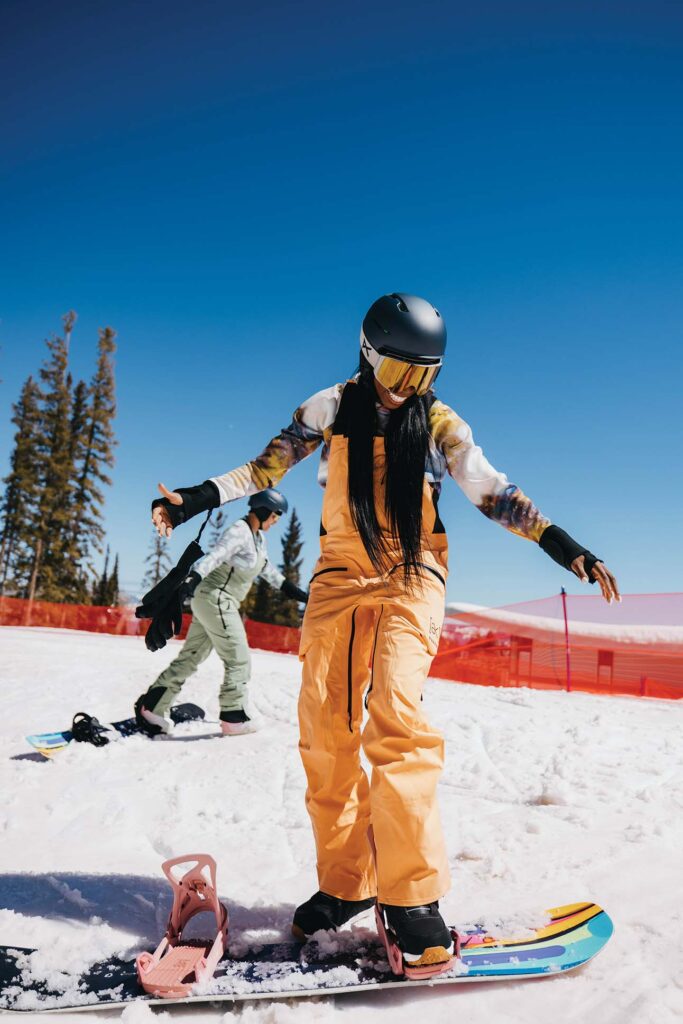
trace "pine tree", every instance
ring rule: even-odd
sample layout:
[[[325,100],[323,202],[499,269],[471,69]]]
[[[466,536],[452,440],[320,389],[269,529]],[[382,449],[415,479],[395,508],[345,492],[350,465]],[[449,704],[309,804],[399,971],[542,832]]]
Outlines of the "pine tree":
[[[247,616],[255,621],[267,623],[273,623],[275,620],[274,589],[262,579],[258,579],[252,587],[250,594],[253,592],[251,607]]]
[[[35,453],[40,420],[40,388],[30,375],[23,387],[18,401],[13,407],[12,421],[17,428],[14,449],[10,457],[10,471],[3,481],[6,486],[0,506],[2,517],[2,538],[0,546],[0,594],[4,594],[7,588],[13,593],[19,593],[25,584],[17,570],[22,561],[25,567],[28,561],[26,549],[27,538],[27,525],[33,518],[39,492],[39,480]]]
[[[115,558],[114,565],[110,578],[109,578],[105,596],[105,604],[108,606],[116,606],[119,602],[119,558],[118,553]]]
[[[282,539],[282,560],[280,564],[280,568],[286,579],[296,586],[300,586],[300,573],[303,560],[301,553],[303,546],[301,523],[293,508],[287,529]],[[294,599],[286,597],[280,590],[273,593],[273,623],[290,626],[298,626],[300,622],[300,614],[298,608],[298,602]]]
[[[107,472],[114,464],[114,448],[116,444],[113,429],[113,421],[116,411],[113,355],[116,349],[116,333],[108,327],[99,331],[97,368],[89,387],[80,382],[74,394],[73,431],[72,435],[76,469],[71,521],[72,540],[76,558],[94,570],[90,564],[95,551],[101,551],[104,532],[101,522],[104,499],[101,487],[112,484]]]
[[[166,540],[154,531],[150,552],[145,560],[145,564],[149,566],[142,583],[143,592],[146,592],[157,584],[171,569],[173,565],[167,547]]]
[[[107,545],[103,570],[101,575],[95,579],[92,590],[92,603],[97,606],[105,606],[107,602],[109,583],[108,568],[110,553],[109,545]]]
[[[40,371],[42,385],[43,403],[40,427],[37,434],[35,455],[41,487],[37,509],[28,530],[28,545],[31,549],[31,566],[27,597],[32,600],[35,595],[47,601],[62,601],[65,596],[65,585],[74,568],[67,560],[66,540],[70,518],[74,468],[70,432],[71,403],[72,399],[67,370],[69,341],[76,317],[75,313],[71,312],[63,317],[65,337],[52,339],[47,342],[49,356]]]
[[[252,585],[246,596],[240,606],[240,614],[243,619],[254,619],[254,608],[258,586],[258,582],[252,583]]]
[[[63,316],[64,336],[47,341],[48,355],[40,371],[40,386],[29,378],[14,409],[13,420],[18,427],[5,492],[1,502],[0,593],[9,586],[13,592],[52,601],[89,601],[92,595],[87,573],[96,574],[90,562],[93,551],[101,551],[104,532],[101,524],[103,499],[101,486],[110,483],[106,470],[113,465],[114,440],[112,422],[115,412],[113,357],[116,333],[110,328],[100,329],[98,366],[89,386],[80,380],[74,391],[68,368],[69,345],[77,315],[73,311]]]
[[[64,554],[67,564],[71,569],[64,582],[64,600],[86,604],[91,602],[91,583],[79,532],[78,525],[82,512],[81,498],[78,486],[78,464],[82,455],[88,423],[88,385],[81,379],[73,391],[72,410],[70,424],[70,458],[76,478],[73,483],[69,521],[67,525],[64,541]],[[90,575],[95,573],[91,566]]]

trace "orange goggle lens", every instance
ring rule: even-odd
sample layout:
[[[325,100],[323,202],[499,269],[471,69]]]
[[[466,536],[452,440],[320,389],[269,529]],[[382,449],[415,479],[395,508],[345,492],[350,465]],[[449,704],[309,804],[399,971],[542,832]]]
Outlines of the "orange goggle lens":
[[[380,356],[374,368],[374,374],[379,383],[392,392],[401,393],[412,387],[417,395],[424,395],[431,387],[441,367],[441,363],[424,366],[407,362],[387,356]]]

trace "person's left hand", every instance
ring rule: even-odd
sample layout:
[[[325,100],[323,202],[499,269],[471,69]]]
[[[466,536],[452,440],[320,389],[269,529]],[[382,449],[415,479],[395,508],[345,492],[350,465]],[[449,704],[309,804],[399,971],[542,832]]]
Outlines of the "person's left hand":
[[[174,525],[174,520],[168,509],[159,498],[152,505],[152,522],[159,535],[167,538],[171,536]],[[158,488],[168,506],[179,507],[183,505],[183,500],[182,495],[175,491],[168,490],[163,483],[159,483]]]
[[[610,605],[613,600],[622,601],[615,576],[605,565],[602,561],[598,560],[590,571],[594,579],[599,583],[604,598]],[[590,582],[584,563],[586,557],[582,554],[572,561],[570,568],[582,582]]]

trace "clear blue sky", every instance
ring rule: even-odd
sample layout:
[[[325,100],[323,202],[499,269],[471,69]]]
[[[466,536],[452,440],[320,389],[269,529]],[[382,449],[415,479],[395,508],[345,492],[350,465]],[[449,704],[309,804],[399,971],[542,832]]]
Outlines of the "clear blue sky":
[[[171,486],[193,484],[253,457],[305,396],[348,375],[356,365],[359,322],[377,295],[398,289],[427,296],[443,311],[449,330],[448,358],[437,392],[469,421],[491,461],[531,495],[544,512],[607,560],[627,592],[683,590],[681,411],[683,271],[683,12],[678,4],[493,3],[409,2],[191,3],[4,0],[1,13],[2,271],[0,278],[0,472],[6,473],[12,400],[43,358],[43,341],[70,307],[79,312],[71,367],[78,377],[92,372],[97,327],[110,324],[119,332],[117,464],[106,507],[107,534],[129,588],[138,587],[149,542],[148,505],[159,478]],[[487,522],[447,480],[442,505],[453,553],[449,597],[494,605],[582,587],[538,550]],[[315,559],[320,501],[313,458],[285,478],[283,488],[304,519],[307,570]],[[186,528],[170,542],[176,554],[192,537]]]

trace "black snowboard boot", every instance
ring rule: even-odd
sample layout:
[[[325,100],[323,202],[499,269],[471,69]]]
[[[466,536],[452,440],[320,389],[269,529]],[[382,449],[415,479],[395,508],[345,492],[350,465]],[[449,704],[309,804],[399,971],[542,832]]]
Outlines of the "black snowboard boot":
[[[296,938],[302,941],[308,936],[319,930],[335,930],[364,911],[374,906],[375,902],[374,897],[356,901],[352,901],[334,897],[318,891],[311,898],[296,909],[293,920],[292,932]]]
[[[409,907],[382,905],[381,909],[387,926],[393,933],[404,960],[409,966],[418,966],[448,960],[454,951],[453,938],[440,913],[438,901],[428,905]]]
[[[156,714],[145,705],[150,704],[154,706],[165,692],[165,688],[159,687],[142,694],[135,703],[134,710],[136,722],[142,731],[151,737],[170,732],[174,728],[171,720]]]

